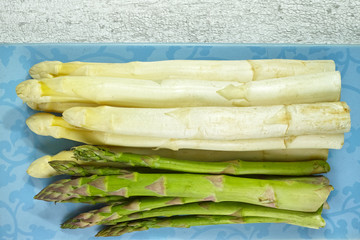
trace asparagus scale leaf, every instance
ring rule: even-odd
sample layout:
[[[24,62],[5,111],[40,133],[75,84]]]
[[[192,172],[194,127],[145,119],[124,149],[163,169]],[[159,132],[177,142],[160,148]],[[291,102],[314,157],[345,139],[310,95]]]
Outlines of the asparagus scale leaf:
[[[203,201],[203,199],[192,198],[170,197],[138,197],[133,200],[129,200],[119,204],[113,204],[97,209],[82,213],[75,217],[68,220],[62,224],[62,228],[83,228],[101,224],[130,214],[144,211],[148,211],[152,209],[167,206],[179,205],[196,202]]]

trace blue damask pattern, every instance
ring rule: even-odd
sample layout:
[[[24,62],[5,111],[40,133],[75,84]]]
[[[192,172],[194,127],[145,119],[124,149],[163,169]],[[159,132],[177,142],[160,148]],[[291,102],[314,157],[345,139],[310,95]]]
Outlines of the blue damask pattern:
[[[75,145],[72,141],[60,140],[35,135],[27,128],[25,121],[33,112],[22,103],[15,93],[16,85],[29,77],[28,71],[31,66],[44,60],[116,62],[165,60],[170,59],[223,59],[227,60],[280,58],[299,59],[333,59],[342,75],[342,100],[347,102],[351,108],[352,124],[351,132],[346,134],[343,150],[330,150],[329,162],[332,168],[331,172],[327,175],[335,189],[329,197],[330,210],[323,210],[327,225],[324,229],[316,230],[282,224],[261,224],[206,226],[183,229],[166,228],[128,234],[116,239],[203,239],[212,240],[267,239],[360,239],[360,120],[360,46],[288,46],[274,45],[270,46],[260,45],[164,45],[160,44],[146,45],[104,45],[98,44],[78,45],[60,45],[42,44],[40,45],[0,45],[0,52],[0,172],[0,240],[19,239],[55,240],[60,239],[98,239],[92,236],[100,229],[98,227],[76,230],[61,230],[59,226],[65,219],[93,207],[79,204],[55,204],[32,200],[33,196],[54,179],[33,179],[26,174],[27,167],[33,160],[45,154],[52,154]]]

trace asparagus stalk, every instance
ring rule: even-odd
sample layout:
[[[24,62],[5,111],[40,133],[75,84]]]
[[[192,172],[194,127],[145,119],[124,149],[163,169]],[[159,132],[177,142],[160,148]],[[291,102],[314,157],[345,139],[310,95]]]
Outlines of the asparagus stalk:
[[[152,209],[159,208],[166,206],[182,205],[188,203],[203,201],[203,199],[195,198],[171,197],[137,197],[139,198],[118,204],[113,204],[97,209],[80,214],[75,217],[68,220],[62,224],[61,228],[83,228],[102,224],[102,222],[110,221],[112,219],[116,219],[130,214],[144,211],[148,211]]]
[[[204,202],[200,203],[196,202],[177,206],[171,206],[159,208],[151,210],[134,213],[129,215],[121,216],[117,218],[103,221],[99,224],[114,225],[120,222],[124,222],[134,220],[155,217],[169,217],[179,215],[220,215],[246,217],[267,217],[284,219],[288,219],[297,222],[303,222],[305,227],[319,228],[325,226],[325,222],[321,216],[321,210],[314,213],[293,211],[277,209],[236,202],[222,202],[218,203],[210,202]]]
[[[123,107],[161,108],[180,107],[223,106],[252,106],[301,103],[328,102],[340,101],[341,77],[339,72],[325,72],[313,74],[271,79],[245,83],[223,81],[187,80],[179,79],[156,81],[137,79],[79,76],[65,76],[56,78],[24,81],[17,86],[16,91],[19,97],[26,102],[39,103],[64,102],[65,106],[79,103],[79,106],[99,104]]]
[[[96,175],[100,176],[109,175],[124,175],[129,174],[135,171],[143,173],[159,173],[159,170],[153,170],[146,168],[127,168],[125,169],[119,166],[115,167],[113,166],[105,167],[97,164],[93,165],[79,165],[78,163],[70,161],[62,161],[57,160],[49,162],[51,167],[57,171],[57,175],[65,174],[69,175],[78,176],[87,176]],[[270,177],[264,177],[267,175],[260,175],[261,179],[287,180],[306,181],[309,183],[322,183],[324,180],[319,180],[319,176],[313,179],[309,176],[305,177],[281,177],[283,178],[277,177],[276,178]],[[291,174],[287,173],[281,175],[285,176],[291,176]],[[163,171],[168,173],[170,171],[166,170],[168,171]],[[327,163],[325,166],[329,167]]]
[[[296,211],[313,212],[320,208],[325,202],[333,187],[329,185],[325,186],[321,184],[312,184],[295,181],[279,180],[269,180],[257,179],[234,177],[223,175],[177,174],[147,174],[135,172],[129,175],[117,175],[80,177],[76,179],[58,183],[58,182],[51,184],[35,196],[36,199],[48,201],[58,201],[89,196],[121,196],[125,197],[142,196],[175,197],[190,197],[219,202],[224,201],[232,201],[248,203],[265,206]]]
[[[320,72],[335,71],[335,63],[330,60],[316,60],[308,61],[277,59],[269,60],[228,61],[179,60],[150,62],[109,63],[96,63],[74,62],[63,63],[58,61],[47,61],[36,64],[28,71],[33,78],[49,78],[67,75],[80,76],[100,76],[149,79],[155,80],[160,79],[183,78],[198,80],[214,80],[248,82],[248,81],[266,79],[277,77],[282,77]]]
[[[250,162],[239,160],[235,160],[228,162],[211,162],[204,164],[204,163],[185,160],[179,160],[170,158],[166,158],[158,156],[140,155],[131,153],[113,152],[107,148],[88,145],[84,145],[73,148],[75,158],[79,160],[93,162],[118,162],[133,167],[149,167],[155,169],[159,169],[176,171],[194,173],[221,174],[240,175],[254,174],[277,175],[308,175],[328,172],[330,168],[326,161],[321,160],[317,160],[301,162]],[[109,169],[97,175],[103,175],[116,174],[115,170]]]
[[[117,134],[165,138],[211,140],[231,140],[265,138],[318,134],[341,134],[350,130],[350,110],[345,102],[330,102],[325,103],[283,105],[235,108],[221,107],[214,107],[155,109],[123,108],[104,106],[92,108],[88,107],[75,107],[67,110],[62,114],[65,121],[72,125],[94,131],[99,131]]]
[[[174,227],[179,228],[188,228],[194,226],[212,225],[231,224],[261,223],[285,223],[297,225],[301,226],[304,222],[297,222],[290,219],[271,218],[265,217],[248,217],[226,216],[175,216],[177,217],[162,218],[153,218],[122,223],[108,227],[98,232],[96,236],[99,237],[120,236],[124,234],[133,232],[138,231],[142,231],[147,230],[151,228]]]

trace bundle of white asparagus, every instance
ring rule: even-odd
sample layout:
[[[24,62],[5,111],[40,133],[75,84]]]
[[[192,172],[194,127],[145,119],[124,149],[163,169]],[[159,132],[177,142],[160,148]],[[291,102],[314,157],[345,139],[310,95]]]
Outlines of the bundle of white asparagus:
[[[345,102],[340,102],[341,77],[333,61],[307,60],[267,60],[227,61],[196,61],[182,60],[151,62],[112,63],[56,62],[42,62],[33,66],[30,70],[31,79],[20,83],[16,89],[18,95],[30,107],[41,112],[30,116],[25,123],[36,134],[68,139],[83,143],[102,146],[82,146],[50,156],[44,156],[34,161],[27,170],[30,175],[39,178],[45,178],[61,174],[84,176],[73,180],[65,179],[50,185],[34,197],[41,200],[60,202],[105,203],[110,204],[104,208],[81,214],[63,224],[62,228],[79,228],[100,224],[114,225],[100,232],[97,236],[114,236],[156,227],[261,222],[281,222],[314,228],[324,227],[325,223],[321,216],[322,208],[333,188],[325,177],[310,175],[329,172],[331,166],[327,163],[328,149],[340,149],[344,142],[344,134],[350,130],[350,110]],[[47,112],[62,113],[61,117]],[[244,175],[244,177],[232,177],[228,175]]]
[[[342,147],[345,133],[350,130],[350,120],[349,109],[346,103],[340,102],[341,80],[340,74],[336,71],[334,62],[326,60],[314,60],[308,61],[275,59],[271,60],[228,61],[192,61],[182,60],[151,62],[138,62],[124,63],[42,62],[33,66],[29,72],[33,78],[19,84],[16,89],[18,96],[34,109],[46,111],[63,112],[63,118],[47,113],[39,113],[32,116],[27,120],[28,127],[37,134],[69,139],[90,144],[159,149],[191,149],[221,151],[257,151],[287,149],[313,149],[310,155],[317,149],[338,149]]]

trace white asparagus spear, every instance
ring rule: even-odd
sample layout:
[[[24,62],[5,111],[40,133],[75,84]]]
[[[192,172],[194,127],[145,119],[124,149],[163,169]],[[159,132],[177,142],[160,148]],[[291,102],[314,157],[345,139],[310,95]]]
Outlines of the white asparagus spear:
[[[184,78],[202,80],[233,81],[244,82],[255,80],[259,80],[320,72],[335,71],[335,63],[331,60],[311,60],[307,61],[297,60],[274,59],[268,60],[242,60],[234,61],[202,60],[174,60],[150,62],[109,63],[96,63],[74,62],[64,63],[57,61],[47,61],[36,64],[31,68],[29,72],[32,77],[36,79],[43,78],[49,78],[67,75],[80,76],[101,76],[130,78],[151,79],[155,80],[177,78]]]
[[[205,107],[160,109],[150,108],[122,108],[105,106],[97,107],[76,107],[66,110],[63,114],[63,118],[72,125],[90,130],[126,135],[182,139],[217,140],[232,140],[266,138],[307,135],[347,133],[350,129],[350,110],[345,102],[329,102],[322,103],[265,106],[253,107]]]
[[[220,140],[197,140],[166,138],[159,138],[139,136],[133,136],[93,131],[72,126],[60,117],[47,113],[38,113],[29,117],[26,122],[29,128],[35,133],[40,135],[51,136],[55,138],[63,138],[89,144],[100,145],[135,147],[152,148],[162,148],[174,150],[185,149],[198,149],[224,151],[250,151],[280,149],[340,149],[344,142],[344,134],[334,134],[314,135],[296,136],[276,138],[271,138],[249,139],[232,141]]]
[[[153,81],[149,80],[102,77],[68,76],[37,80],[28,80],[19,84],[16,89],[18,96],[26,102],[39,103],[62,102],[69,104],[78,102],[80,106],[86,103],[126,107],[152,107],[157,108],[180,107],[215,106],[253,106],[300,103],[326,102],[339,101],[341,89],[341,77],[339,72],[326,72],[320,73],[279,78],[244,83],[221,81],[191,80],[178,79]]]
[[[248,161],[297,161],[320,160],[326,160],[328,155],[328,149],[291,149],[275,150],[253,151],[243,151],[239,152],[229,151],[220,151],[185,149],[176,151],[165,149],[158,149],[158,150],[147,148],[115,147],[108,147],[111,151],[131,153],[147,155],[157,155],[170,158],[197,161],[211,162],[226,161],[237,159]],[[74,156],[72,151],[62,151],[54,155],[47,155],[39,158],[33,161],[28,168],[27,172],[30,176],[38,178],[47,178],[58,175],[60,174],[48,164],[51,161],[59,160],[64,161],[75,161],[81,165],[85,165],[89,163],[79,160],[75,160]],[[95,165],[99,163],[91,163]]]

